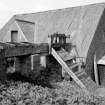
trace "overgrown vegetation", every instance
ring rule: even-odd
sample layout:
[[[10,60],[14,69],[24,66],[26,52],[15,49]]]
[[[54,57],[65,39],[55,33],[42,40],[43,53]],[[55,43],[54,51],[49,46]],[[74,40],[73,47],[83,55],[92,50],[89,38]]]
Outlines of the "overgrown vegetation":
[[[78,87],[74,81],[63,81],[59,80],[62,79],[60,75],[58,75],[57,71],[51,70],[50,69],[46,70],[42,69],[36,77],[35,78],[35,73],[37,73],[33,71],[28,74],[28,77],[24,76],[17,72],[16,72],[12,75],[8,75],[8,80],[10,77],[10,81],[0,82],[0,105],[104,105],[105,99],[105,97],[101,97],[97,96],[94,94],[89,94],[85,92],[87,91],[82,90]],[[53,78],[55,82],[53,84]]]
[[[15,72],[11,74],[12,73],[8,73],[7,78],[7,80],[11,80],[18,81],[27,82],[31,83],[35,85],[39,85],[43,87],[53,88],[52,87],[52,85],[51,84],[53,80],[57,82],[60,81],[61,81],[62,77],[61,78],[61,73],[60,75],[56,69],[54,70],[49,69],[51,68],[45,68],[41,67],[39,68],[38,69],[38,73],[36,70],[30,71],[27,73],[29,75],[23,75],[19,72]]]
[[[44,88],[40,86],[36,86],[33,84],[27,82],[23,83],[19,81],[18,82],[8,81],[10,82],[6,81],[8,82],[2,83],[0,85],[0,105],[102,105],[103,102],[104,104],[104,99],[103,97],[99,97],[92,94],[91,95],[86,93],[86,92],[82,90],[75,84],[73,84],[70,82],[65,81],[57,83],[56,88],[54,89],[48,88],[46,87]]]

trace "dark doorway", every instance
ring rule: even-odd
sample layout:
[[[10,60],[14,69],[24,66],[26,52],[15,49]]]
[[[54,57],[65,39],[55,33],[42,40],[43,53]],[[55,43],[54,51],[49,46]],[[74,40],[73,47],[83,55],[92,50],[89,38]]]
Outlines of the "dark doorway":
[[[105,86],[105,65],[100,64],[96,65],[98,66],[99,75],[99,79],[100,85]]]

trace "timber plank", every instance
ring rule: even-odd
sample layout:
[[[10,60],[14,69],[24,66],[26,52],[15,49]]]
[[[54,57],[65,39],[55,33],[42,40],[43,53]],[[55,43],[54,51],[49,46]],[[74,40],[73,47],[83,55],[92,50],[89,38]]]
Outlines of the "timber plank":
[[[84,70],[73,72],[72,68],[70,67],[69,66],[62,58],[52,47],[52,54],[61,65],[64,69],[74,80],[81,88],[89,91],[92,91],[98,88],[97,84],[90,78]],[[74,66],[75,68],[75,64],[77,67],[79,64],[77,66],[75,63]]]
[[[59,56],[65,61],[71,60],[75,58],[74,56],[70,56],[69,53],[64,50],[62,50],[58,52]]]
[[[72,69],[78,66],[80,64],[76,63],[72,65],[66,64],[68,65],[70,69]]]
[[[52,54],[56,59],[62,66],[65,70],[67,73],[68,71],[68,73],[75,81],[81,88],[87,90],[85,86],[77,77],[67,65],[59,56],[53,48],[52,49]]]
[[[43,44],[37,45],[39,44],[33,44],[35,45],[24,46],[10,47],[12,48],[5,49],[5,57],[19,56],[24,55],[33,54],[37,53],[35,54],[42,53],[48,53],[49,52],[49,48],[48,44]]]

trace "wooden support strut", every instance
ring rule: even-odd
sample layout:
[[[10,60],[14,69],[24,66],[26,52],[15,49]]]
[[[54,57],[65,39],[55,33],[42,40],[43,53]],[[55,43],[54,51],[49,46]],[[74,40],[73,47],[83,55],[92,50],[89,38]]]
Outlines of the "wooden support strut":
[[[62,59],[62,58],[59,57],[59,56],[53,48],[52,49],[52,53],[51,51],[52,54],[62,66],[67,73],[68,71],[68,73],[74,80],[81,88],[87,91],[87,88],[85,86],[77,77],[67,65]]]
[[[96,84],[99,85],[99,81],[98,72],[96,59],[96,52],[94,55],[94,72]]]

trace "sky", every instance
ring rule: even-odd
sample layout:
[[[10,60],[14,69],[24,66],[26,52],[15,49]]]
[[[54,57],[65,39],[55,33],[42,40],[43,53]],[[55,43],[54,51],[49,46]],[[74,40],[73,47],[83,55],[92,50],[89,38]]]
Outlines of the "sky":
[[[2,28],[11,17],[16,14],[28,13],[32,13],[42,11],[57,9],[62,8],[72,7],[77,6],[90,4],[97,3],[105,2],[105,0],[0,0],[0,28]]]

